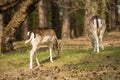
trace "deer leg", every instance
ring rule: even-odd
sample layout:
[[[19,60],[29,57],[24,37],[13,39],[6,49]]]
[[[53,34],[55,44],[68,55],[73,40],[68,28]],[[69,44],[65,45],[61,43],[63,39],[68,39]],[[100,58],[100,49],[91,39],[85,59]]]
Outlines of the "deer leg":
[[[36,62],[39,67],[40,64],[38,58],[36,56]]]
[[[103,37],[104,31],[101,31],[99,36],[100,46],[102,50],[104,50],[103,39]]]
[[[94,52],[96,52],[96,51],[95,38],[94,33],[90,32],[92,33],[88,34],[90,38],[93,49]]]
[[[56,55],[56,57],[59,57],[59,52],[58,45],[54,45],[53,49],[54,47],[54,51]]]
[[[94,46],[94,52],[100,53],[99,52],[99,39],[97,35],[97,32],[94,32],[93,34]]]
[[[102,36],[99,37],[100,45],[101,49],[104,50],[104,48],[102,40]]]
[[[94,50],[92,51],[96,52],[96,45],[94,40],[93,45]]]
[[[91,33],[93,34],[89,37],[91,37],[91,41],[93,48],[94,53],[95,52],[99,52],[99,41],[97,35],[95,33]]]
[[[33,45],[32,50],[30,52],[30,69],[34,68],[32,66],[33,62],[32,64],[33,60],[33,56],[35,52],[37,49],[37,45]]]
[[[50,46],[49,51],[50,57],[50,61],[53,62],[52,55],[52,48]]]
[[[92,36],[91,38],[90,36],[92,46],[93,48],[94,53],[96,49],[95,46],[95,41]]]
[[[55,49],[56,57],[59,57],[59,50],[57,49]]]
[[[96,52],[99,53],[99,41],[98,37],[96,37],[95,44]]]
[[[53,62],[52,55],[52,51],[53,45],[51,44],[47,45],[49,46],[49,52],[50,58],[50,62]]]

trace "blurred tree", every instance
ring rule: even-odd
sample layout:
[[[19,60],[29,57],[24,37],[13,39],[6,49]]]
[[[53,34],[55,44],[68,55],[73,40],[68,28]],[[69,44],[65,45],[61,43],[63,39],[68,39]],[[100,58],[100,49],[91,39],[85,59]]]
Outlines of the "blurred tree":
[[[59,5],[61,4],[58,4],[58,0],[51,0],[51,10],[52,22],[52,26],[55,31],[58,38],[61,38],[61,25],[62,27],[60,20],[60,10]]]
[[[29,29],[28,24],[28,19],[26,18],[25,20],[16,31],[15,34],[15,40],[18,41],[26,40],[27,38],[27,33]]]
[[[0,16],[0,53],[3,51],[1,49],[2,45],[2,43],[1,45],[2,41],[3,29],[3,17],[1,13]]]
[[[39,24],[39,15],[38,8],[37,8],[29,14],[28,17],[27,22],[28,20],[28,27],[29,25],[28,29],[31,30],[31,29],[40,27]]]
[[[22,33],[22,40],[26,40],[28,38],[26,37],[28,30],[28,22],[27,18],[26,18],[22,25],[22,31],[21,29]]]
[[[24,0],[26,1],[22,1],[22,2],[19,9],[18,10],[14,15],[11,20],[5,28],[3,33],[2,44],[2,50],[3,52],[12,50],[13,49],[13,45],[14,35],[16,31],[16,30],[25,19],[28,14],[29,13],[34,9],[34,5],[40,0]]]
[[[63,17],[62,30],[62,39],[70,39],[70,17],[69,13],[70,5],[70,1],[68,0],[64,0],[64,4]]]
[[[39,3],[38,9],[39,13],[39,27],[47,27],[47,19],[46,6],[46,0],[40,0]]]
[[[84,28],[85,32],[84,30],[85,33],[83,34],[86,34],[86,27],[90,25],[87,25],[90,23],[88,23],[91,16],[91,0],[85,0],[85,4],[86,2],[85,7],[85,11],[84,22],[84,26],[85,30]]]
[[[115,30],[116,29],[117,17],[118,17],[116,12],[117,8],[117,4],[116,0],[107,0],[106,4],[107,2],[107,16],[106,14],[107,18],[106,16],[107,24],[107,31]]]

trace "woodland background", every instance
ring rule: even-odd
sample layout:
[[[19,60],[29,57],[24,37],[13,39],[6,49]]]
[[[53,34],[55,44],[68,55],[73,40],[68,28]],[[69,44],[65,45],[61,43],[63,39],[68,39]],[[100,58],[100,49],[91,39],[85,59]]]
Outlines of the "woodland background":
[[[21,41],[26,40],[26,32],[34,28],[43,27],[50,27],[54,29],[59,40],[60,39],[73,39],[82,36],[86,35],[86,27],[88,26],[90,26],[86,23],[90,20],[88,19],[94,15],[96,15],[100,16],[105,19],[106,23],[106,32],[115,31],[119,31],[120,29],[120,5],[120,0],[0,0],[0,52],[5,52],[14,50],[13,49],[13,42],[17,41]]]
[[[119,80],[120,78],[120,22],[120,0],[0,0],[0,80]],[[33,60],[33,68],[31,71],[29,68],[29,53],[31,48],[30,44],[24,44],[24,42],[27,38],[26,35],[27,31],[28,31],[34,28],[38,28],[41,27],[50,27],[54,29],[58,38],[58,39],[62,41],[60,53],[60,57],[56,58],[55,54],[53,54],[53,58],[54,62],[52,63],[49,62],[49,57],[48,50],[46,46],[42,45],[38,46],[40,47],[36,53]],[[106,22],[106,31],[103,38],[103,42],[105,47],[104,51],[100,50],[100,53],[94,53],[90,41],[87,35],[86,29],[89,25],[86,24],[90,21],[89,20],[93,15],[97,15],[103,18]],[[35,56],[38,56],[38,58],[40,62],[40,66],[37,66],[35,62]]]

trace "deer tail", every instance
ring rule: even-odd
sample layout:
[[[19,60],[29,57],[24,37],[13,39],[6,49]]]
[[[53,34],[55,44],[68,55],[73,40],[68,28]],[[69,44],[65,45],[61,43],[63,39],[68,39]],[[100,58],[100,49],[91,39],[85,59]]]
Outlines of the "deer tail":
[[[35,37],[35,34],[32,32],[28,32],[27,35],[29,38],[29,39],[25,41],[25,45],[26,44],[32,41],[32,39],[36,38]]]

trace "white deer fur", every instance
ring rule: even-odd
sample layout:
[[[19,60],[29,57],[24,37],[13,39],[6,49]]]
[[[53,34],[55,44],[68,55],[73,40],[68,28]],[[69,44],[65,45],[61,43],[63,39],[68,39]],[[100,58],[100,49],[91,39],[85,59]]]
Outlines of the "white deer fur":
[[[102,50],[104,50],[103,41],[103,36],[106,28],[105,24],[105,20],[100,18],[101,17],[96,16],[93,16],[90,20],[90,21],[87,28],[88,35],[90,38],[92,43],[93,49],[94,47],[94,52],[99,52],[100,51],[99,47],[101,47]]]
[[[44,44],[48,45],[50,57],[50,61],[53,62],[52,55],[52,50],[54,49],[58,57],[59,55],[59,45],[57,41],[57,38],[54,31],[51,29],[45,28],[41,29],[43,28],[39,29],[36,29],[29,32],[27,34],[29,37],[29,39],[25,41],[25,45],[26,44],[29,42],[31,42],[32,46],[32,48],[30,52],[30,69],[32,69],[33,68],[32,63],[33,65],[32,61],[33,63],[33,56],[37,49],[40,44]],[[37,56],[36,59],[37,65],[40,65]]]

